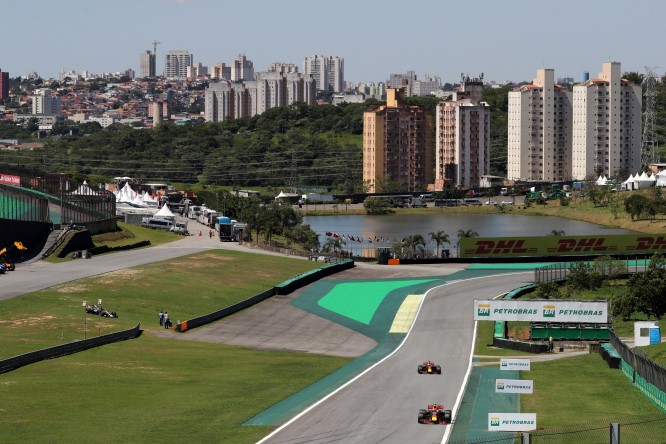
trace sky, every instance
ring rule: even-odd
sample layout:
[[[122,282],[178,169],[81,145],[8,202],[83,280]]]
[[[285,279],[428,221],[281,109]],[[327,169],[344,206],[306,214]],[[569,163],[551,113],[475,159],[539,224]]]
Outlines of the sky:
[[[437,0],[328,0],[108,0],[34,0],[1,2],[0,17],[5,26],[0,49],[0,70],[9,72],[11,77],[23,76],[33,71],[45,78],[57,78],[59,71],[121,72],[131,67],[138,75],[140,52],[153,49],[152,41],[157,40],[157,72],[163,71],[165,53],[171,50],[189,50],[197,61],[208,67],[223,62],[228,64],[242,53],[254,63],[255,72],[265,71],[272,62],[295,63],[301,72],[304,56],[316,54],[344,57],[346,82],[385,82],[391,74],[414,70],[420,80],[427,75],[440,77],[443,82],[458,83],[462,72],[476,77],[483,72],[485,81],[531,81],[539,68],[554,68],[556,78],[570,77],[579,82],[586,70],[594,78],[605,61],[621,61],[623,71],[645,72],[645,66],[655,67],[658,74],[663,74],[666,67],[663,25],[666,14],[666,0],[560,0],[556,1],[494,0],[459,1]]]

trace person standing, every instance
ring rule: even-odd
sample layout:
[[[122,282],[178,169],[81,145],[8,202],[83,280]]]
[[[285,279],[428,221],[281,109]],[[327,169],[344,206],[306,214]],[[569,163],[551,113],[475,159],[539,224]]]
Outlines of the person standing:
[[[169,313],[165,311],[164,314],[164,328],[167,329],[168,329],[169,318],[168,314]]]
[[[164,313],[161,309],[159,312],[159,318],[158,316],[159,321],[159,325],[162,326],[163,326],[164,318]]]

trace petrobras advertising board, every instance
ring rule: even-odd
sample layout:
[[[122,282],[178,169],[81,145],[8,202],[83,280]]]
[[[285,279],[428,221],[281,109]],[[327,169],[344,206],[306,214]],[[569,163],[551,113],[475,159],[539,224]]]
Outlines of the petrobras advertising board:
[[[536,413],[488,413],[488,431],[517,431],[515,432],[536,430],[537,427],[536,422]]]
[[[533,394],[533,380],[517,380],[501,379],[497,379],[495,386],[495,393],[512,393],[529,394]]]
[[[593,323],[608,323],[608,301],[600,301],[519,300],[474,300],[474,320],[509,321],[552,322]]]
[[[502,358],[500,361],[500,370],[509,370],[530,371],[531,369],[531,361],[528,359],[514,359]]]

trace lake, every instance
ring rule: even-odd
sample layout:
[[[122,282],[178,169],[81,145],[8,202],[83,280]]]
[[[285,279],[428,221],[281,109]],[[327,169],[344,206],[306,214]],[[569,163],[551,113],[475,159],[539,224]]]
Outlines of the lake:
[[[458,229],[473,230],[483,237],[546,236],[554,230],[562,230],[567,235],[616,234],[630,234],[629,230],[607,228],[591,223],[547,216],[526,216],[507,214],[454,214],[406,215],[383,215],[379,216],[359,215],[324,216],[305,216],[302,223],[307,224],[318,234],[322,246],[326,240],[326,233],[337,233],[345,242],[344,249],[360,256],[374,257],[376,248],[390,247],[396,241],[407,236],[419,234],[426,240],[427,251],[431,252],[435,250],[435,244],[430,239],[430,232],[442,231],[449,235],[450,243],[443,247],[455,250]]]

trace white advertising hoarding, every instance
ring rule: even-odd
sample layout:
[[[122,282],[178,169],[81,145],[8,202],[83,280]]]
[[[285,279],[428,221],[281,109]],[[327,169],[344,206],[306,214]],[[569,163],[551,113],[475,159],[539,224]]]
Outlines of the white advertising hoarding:
[[[497,379],[495,386],[495,393],[512,393],[529,394],[533,394],[533,380],[517,380],[501,379]]]
[[[474,320],[511,321],[550,322],[595,323],[608,323],[608,301],[573,301],[537,300],[474,300]]]
[[[536,413],[488,413],[488,431],[527,431],[536,430]]]
[[[531,363],[529,359],[514,359],[502,358],[500,361],[500,370],[514,370],[531,371]]]

